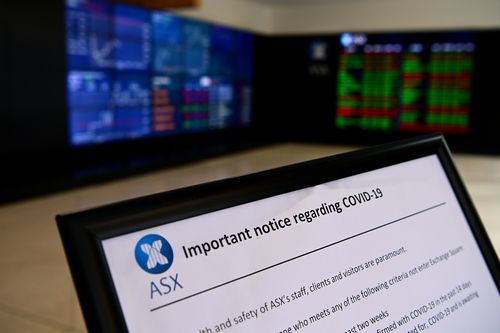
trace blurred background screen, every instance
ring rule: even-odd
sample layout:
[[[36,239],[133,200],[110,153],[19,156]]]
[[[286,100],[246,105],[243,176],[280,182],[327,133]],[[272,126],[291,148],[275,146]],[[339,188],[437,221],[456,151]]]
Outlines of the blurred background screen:
[[[100,1],[66,0],[66,32],[68,115],[69,140],[72,146],[96,144],[106,142],[218,129],[233,128],[250,124],[252,115],[253,40],[252,34],[232,29],[179,17],[166,12],[154,11],[118,4],[112,4]]]
[[[447,134],[465,134],[469,133],[471,92],[474,66],[474,43],[472,33],[456,33],[412,34],[356,34],[346,33],[340,36],[341,51],[339,62],[337,94],[336,128],[356,127],[367,129],[386,131],[440,132]]]

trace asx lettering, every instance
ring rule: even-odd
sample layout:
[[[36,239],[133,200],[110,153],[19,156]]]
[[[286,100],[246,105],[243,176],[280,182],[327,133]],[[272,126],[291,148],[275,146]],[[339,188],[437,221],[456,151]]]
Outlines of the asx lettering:
[[[152,300],[155,296],[162,296],[170,294],[171,292],[175,292],[177,289],[181,289],[184,287],[180,283],[178,279],[178,274],[177,272],[173,278],[173,276],[163,277],[156,283],[153,281],[151,281],[150,286],[150,297]]]

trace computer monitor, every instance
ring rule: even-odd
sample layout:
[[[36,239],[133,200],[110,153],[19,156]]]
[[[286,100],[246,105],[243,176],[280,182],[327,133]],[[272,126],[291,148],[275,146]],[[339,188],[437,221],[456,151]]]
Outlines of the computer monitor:
[[[70,146],[89,146],[105,143],[242,127],[250,125],[252,119],[253,69],[253,34],[217,25],[180,17],[164,11],[154,11],[112,2],[93,0],[66,0],[66,30],[68,125]]]
[[[472,332],[497,332],[500,328],[499,261],[440,135],[420,138],[312,161],[255,174],[136,199],[86,211],[58,217],[58,224],[88,329],[93,332],[294,332],[298,331],[333,332]]]

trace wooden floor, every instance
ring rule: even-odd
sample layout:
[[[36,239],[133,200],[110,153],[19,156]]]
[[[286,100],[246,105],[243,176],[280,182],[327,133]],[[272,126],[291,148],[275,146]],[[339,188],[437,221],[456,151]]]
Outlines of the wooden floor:
[[[55,222],[54,216],[59,213],[78,210],[121,200],[187,186],[203,182],[231,177],[334,154],[354,149],[349,147],[297,144],[281,144],[208,160],[180,167],[172,168],[131,178],[2,206],[0,208],[0,329],[2,333],[14,332],[86,332]],[[456,155],[454,158],[498,253],[500,249],[500,157],[491,157],[467,155]]]

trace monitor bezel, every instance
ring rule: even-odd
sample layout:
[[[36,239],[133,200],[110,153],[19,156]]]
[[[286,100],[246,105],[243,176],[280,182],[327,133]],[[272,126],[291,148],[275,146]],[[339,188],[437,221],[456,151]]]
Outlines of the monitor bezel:
[[[107,239],[215,211],[328,182],[430,155],[437,155],[442,165],[497,287],[500,291],[500,266],[498,257],[467,191],[452,160],[450,152],[443,137],[434,134],[365,149],[283,167],[249,175],[203,184],[116,203],[80,212],[57,216],[58,225],[68,261],[88,330],[94,332],[124,332],[128,331],[103,250],[102,241]]]

